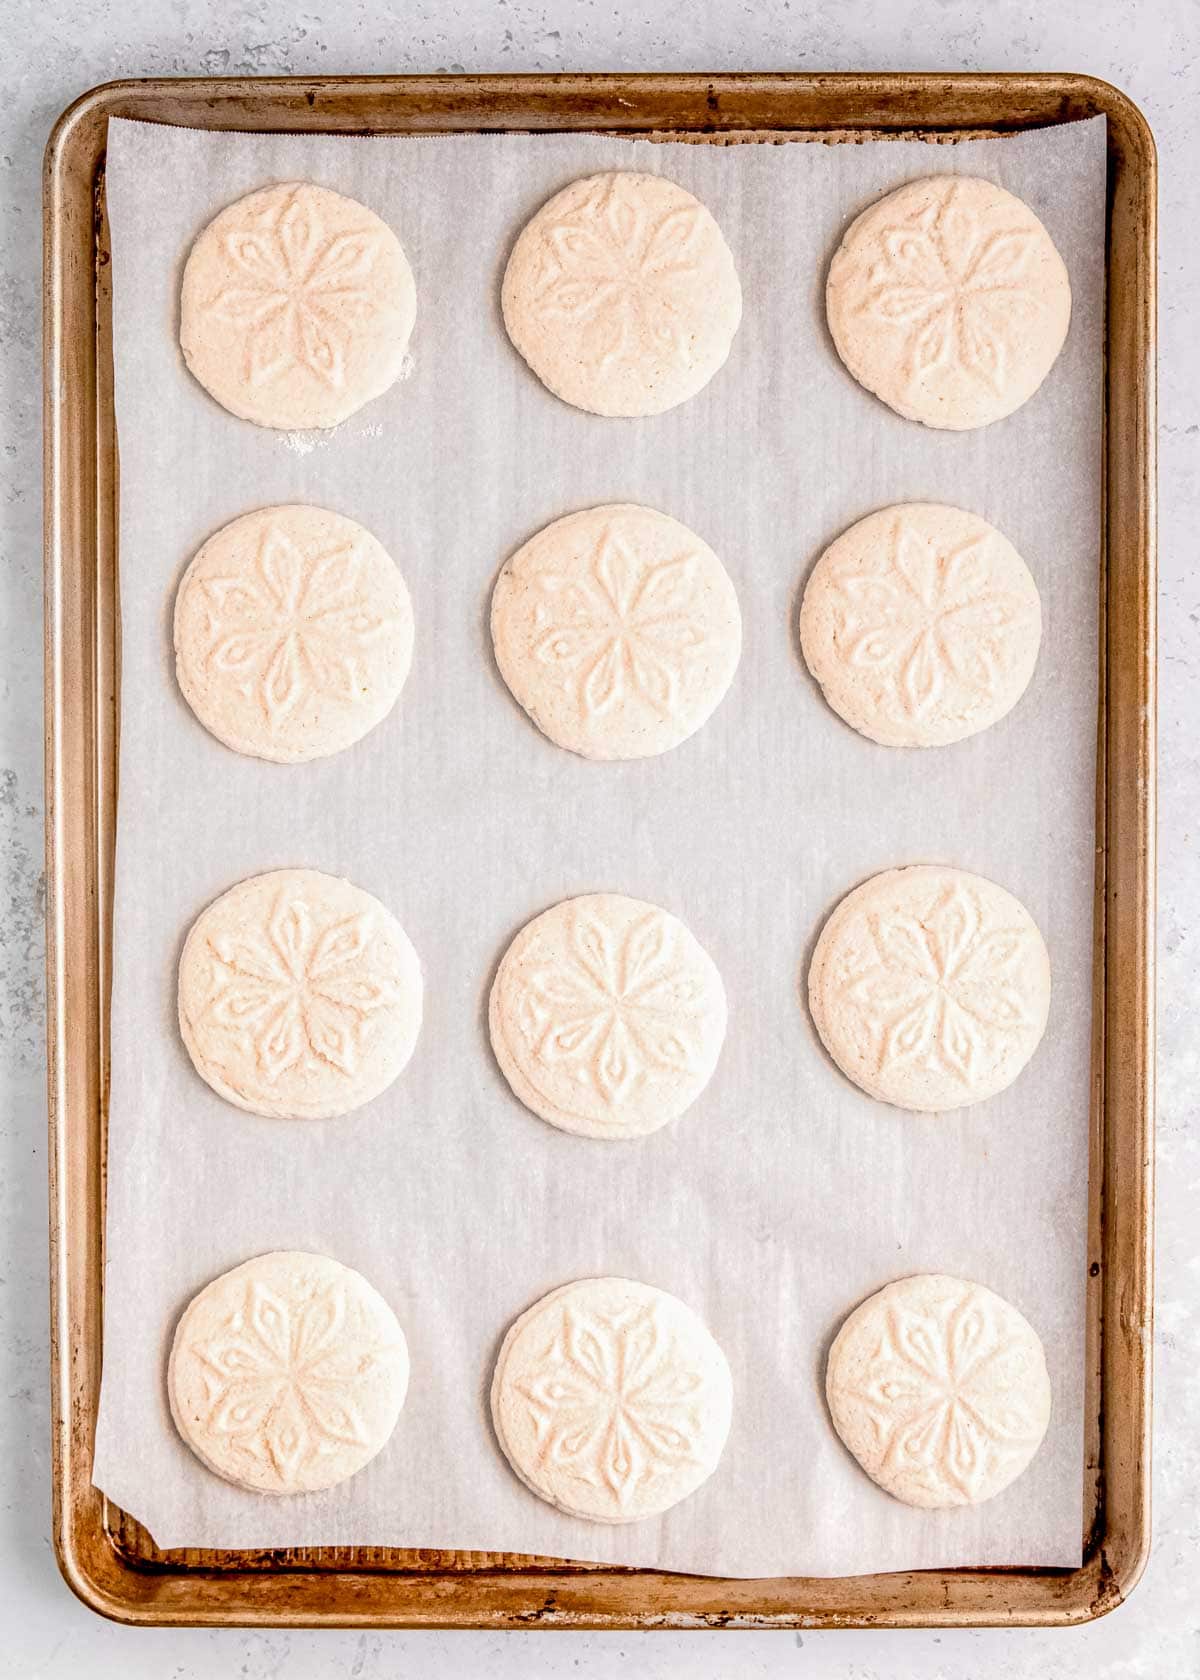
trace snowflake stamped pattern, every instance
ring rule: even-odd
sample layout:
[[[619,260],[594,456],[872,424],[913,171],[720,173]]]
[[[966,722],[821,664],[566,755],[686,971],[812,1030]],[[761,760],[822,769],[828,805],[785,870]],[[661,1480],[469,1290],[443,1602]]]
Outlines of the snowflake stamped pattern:
[[[200,550],[180,585],[175,621],[177,671],[182,691],[203,724],[227,746],[277,762],[296,762],[339,751],[362,737],[390,710],[401,690],[411,662],[413,623],[407,591],[398,569],[372,535],[353,521],[318,507],[295,505],[261,510],[235,521],[214,535]]]
[[[830,328],[841,357],[857,379],[900,413],[938,428],[967,429],[1005,417],[1027,400],[1041,384],[1062,347],[1070,320],[1070,285],[1064,265],[1048,233],[1029,206],[991,182],[971,177],[942,176],[909,183],[886,196],[852,223],[830,267],[826,296]]]
[[[687,304],[703,283],[700,257],[711,218],[697,201],[683,202],[665,212],[651,210],[645,196],[622,174],[599,177],[585,199],[547,230],[544,278],[536,297],[542,313],[578,327],[581,354],[603,368],[636,354],[645,339],[669,359],[686,365],[691,346],[685,327]]]
[[[608,760],[650,756],[682,743],[706,721],[729,687],[740,655],[741,620],[734,588],[718,557],[694,533],[665,514],[632,504],[617,504],[572,514],[542,529],[502,569],[493,597],[492,629],[498,664],[511,690],[550,739],[585,756]]]
[[[715,1468],[729,1427],[731,1384],[724,1355],[700,1320],[681,1302],[662,1291],[621,1279],[590,1279],[552,1292],[516,1322],[506,1339],[497,1364],[492,1400],[497,1433],[507,1455],[533,1490],[568,1512],[598,1520],[623,1523],[658,1513],[692,1492]]]
[[[980,1101],[1009,1085],[1031,1057],[1045,1029],[1050,994],[1049,961],[1039,931],[1018,900],[993,883],[963,871],[919,866],[875,876],[846,897],[833,913],[818,942],[809,977],[813,1018],[831,1055],[853,1080],[879,1099],[917,1110],[942,1111]]]
[[[705,627],[695,605],[701,556],[686,549],[669,558],[648,564],[640,560],[617,520],[602,529],[589,565],[579,578],[567,579],[549,570],[539,574],[536,585],[546,597],[542,618],[549,625],[534,642],[533,657],[570,682],[581,717],[599,720],[614,709],[639,702],[673,720],[677,715],[687,659],[705,646]]]
[[[326,237],[317,201],[297,187],[282,202],[272,203],[223,235],[220,245],[237,278],[217,292],[208,305],[210,315],[242,327],[246,379],[253,385],[266,385],[297,367],[337,390],[345,383],[348,336],[356,320],[371,312],[371,298],[366,286],[380,244],[376,232],[366,227]]]
[[[1044,1437],[1050,1412],[1050,1387],[1040,1340],[1017,1310],[986,1288],[948,1276],[924,1275],[899,1280],[862,1304],[845,1322],[830,1352],[827,1380],[829,1402],[837,1431],[874,1480],[903,1502],[929,1508],[977,1503],[996,1495],[1027,1467]]]
[[[399,924],[379,902],[349,883],[311,871],[282,871],[248,879],[209,906],[190,932],[180,964],[180,1018],[183,1035],[199,1072],[226,1098],[257,1113],[317,1118],[345,1113],[373,1097],[396,1077],[411,1055],[421,1016],[421,978],[416,956]]]
[[[825,551],[809,579],[799,620],[804,655],[832,707],[857,730],[884,745],[930,747],[950,744],[991,726],[1012,709],[1032,678],[1041,638],[1041,606],[1035,582],[1014,547],[986,521],[957,508],[935,504],[909,504],[882,510],[856,523]]]
[[[907,328],[905,358],[907,378],[915,383],[931,370],[946,365],[958,366],[1000,395],[1006,385],[1014,319],[1032,304],[1033,260],[1040,228],[1034,224],[1002,226],[990,232],[978,211],[970,207],[957,183],[953,181],[904,220],[882,231],[882,255],[869,278],[869,290],[862,307]]]
[[[215,1280],[193,1299],[180,1321],[171,1355],[168,1383],[173,1413],[184,1437],[208,1466],[227,1479],[259,1492],[286,1494],[316,1491],[346,1479],[377,1453],[395,1425],[407,1388],[408,1358],[404,1334],[387,1304],[359,1274],[321,1255],[278,1251],[258,1257]]]
[[[613,1138],[646,1134],[680,1115],[712,1076],[723,1038],[726,1012],[724,993],[715,965],[680,921],[654,906],[615,895],[597,895],[564,902],[535,919],[513,941],[498,972],[490,1007],[492,1039],[499,1061],[516,1094],[539,1115],[565,1130]]]
[[[709,210],[687,191],[662,177],[620,172],[585,178],[565,187],[534,216],[517,240],[507,267],[501,295],[505,320],[512,342],[549,389],[565,400],[596,414],[628,416],[658,414],[696,394],[725,361],[741,317],[741,293],[731,254]]]
[[[415,289],[410,268],[394,233],[364,205],[313,183],[291,182],[254,192],[221,212],[198,237],[184,270],[181,312],[181,346],[190,369],[217,400],[234,413],[263,425],[287,428],[335,425],[390,385],[400,372],[415,316]]]

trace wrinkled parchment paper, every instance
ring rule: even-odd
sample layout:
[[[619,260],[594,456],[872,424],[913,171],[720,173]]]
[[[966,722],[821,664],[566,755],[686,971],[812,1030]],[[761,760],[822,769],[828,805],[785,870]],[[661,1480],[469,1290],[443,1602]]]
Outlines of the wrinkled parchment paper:
[[[957,1564],[1074,1565],[1080,1556],[1105,141],[1102,121],[983,142],[707,146],[568,136],[369,139],[210,134],[113,122],[108,153],[121,485],[122,714],[103,1387],[94,1479],[166,1547],[365,1543],[519,1551],[731,1575],[832,1574]],[[569,510],[626,499],[676,515],[713,545],[736,583],[746,629],[733,690],[698,736],[664,757],[621,765],[588,763],[545,741],[507,694],[492,663],[486,613],[497,568],[536,529]],[[292,500],[324,503],[366,524],[399,561],[415,602],[417,652],[399,709],[357,748],[316,764],[282,768],[234,755],[202,730],[175,689],[170,630],[175,588],[190,557],[211,531],[255,506]],[[325,1123],[257,1119],[225,1104],[193,1072],[175,1027],[175,971],[184,932],[205,903],[247,874],[296,864],[346,875],[396,910],[426,972],[426,1020],[413,1062],[388,1093],[353,1116]],[[825,268],[850,216],[901,181],[940,171],[985,174],[1031,202],[1069,265],[1075,308],[1066,350],[1038,396],[1009,420],[970,434],[939,433],[900,419],[853,383],[831,349],[821,307]],[[877,869],[940,860],[993,876],[1026,903],[1046,935],[1055,974],[1049,1031],[1032,1065],[1006,1094],[957,1115],[915,1118],[860,1095],[824,1057],[804,1007],[801,981],[819,924],[843,893]],[[671,1289],[702,1313],[730,1358],[737,1389],[733,1429],[720,1469],[702,1490],[660,1519],[615,1529],[563,1517],[524,1490],[496,1447],[485,1403],[492,1362],[506,1325],[551,1286],[605,1272]],[[1016,712],[978,738],[927,754],[881,749],[827,710],[798,655],[794,624],[802,582],[823,546],[857,517],[895,500],[961,503],[1000,526],[1034,570],[1046,624],[1037,675]],[[179,275],[192,239],[217,210],[260,184],[307,177],[364,200],[398,231],[420,293],[411,376],[331,434],[287,436],[233,419],[188,376],[176,344]],[[206,1471],[174,1433],[165,1396],[165,1361],[177,1316],[198,1287],[251,1255],[282,1246],[322,1250],[363,1271],[394,1305],[411,1345],[411,1393],[392,1442],[364,1472],[326,1495],[278,1500],[236,1490]],[[603,1144],[553,1131],[513,1099],[489,1052],[484,1007],[495,963],[525,920],[563,897],[602,889],[650,899],[681,915],[718,962],[731,1000],[728,1038],[714,1082],[683,1120],[642,1141]],[[610,167],[668,173],[710,205],[733,249],[746,310],[728,365],[697,398],[658,419],[598,420],[550,397],[508,345],[498,311],[499,280],[510,243],[531,212],[572,177]],[[890,1279],[924,1269],[978,1278],[1022,1308],[1044,1338],[1054,1381],[1054,1420],[1033,1467],[991,1504],[938,1514],[906,1508],[876,1489],[838,1443],[822,1401],[824,1353],[843,1315]]]

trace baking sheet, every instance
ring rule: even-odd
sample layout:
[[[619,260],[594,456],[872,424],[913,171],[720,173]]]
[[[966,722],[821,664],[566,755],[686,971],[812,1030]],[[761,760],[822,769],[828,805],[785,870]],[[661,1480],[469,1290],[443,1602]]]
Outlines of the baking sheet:
[[[664,145],[582,136],[349,139],[200,133],[114,121],[108,155],[121,508],[123,714],[116,894],[104,1373],[94,1479],[165,1547],[381,1544],[519,1551],[732,1575],[833,1574],[966,1564],[1078,1564],[1080,1545],[1105,160],[1103,121],[959,145]],[[491,662],[486,607],[497,567],[535,529],[572,508],[627,498],[663,508],[694,528],[720,553],[739,591],[746,641],[735,687],[701,733],[667,756],[632,765],[590,765],[544,741],[508,696]],[[357,749],[312,766],[276,767],[231,755],[196,724],[174,687],[169,635],[175,585],[199,542],[237,513],[285,499],[324,502],[372,528],[404,569],[418,619],[414,668],[398,711]],[[232,1110],[195,1077],[175,1031],[173,982],[182,935],[201,906],[246,874],[298,863],[345,874],[395,908],[423,958],[427,1016],[414,1060],[391,1091],[357,1114],[328,1123],[266,1121]],[[1066,350],[1040,394],[1008,421],[974,434],[936,433],[902,421],[852,383],[829,345],[820,310],[824,271],[846,219],[893,184],[941,170],[986,174],[1031,201],[1071,270],[1075,312]],[[827,1062],[802,1004],[801,978],[821,919],[848,888],[881,867],[939,859],[994,876],[1026,902],[1047,937],[1056,979],[1048,1034],[1031,1067],[1008,1093],[956,1116],[915,1117],[869,1102]],[[976,739],[921,756],[874,747],[828,712],[796,653],[795,612],[806,571],[836,532],[875,507],[906,498],[957,501],[999,524],[1030,563],[1043,597],[1044,647],[1031,689],[1011,717]],[[264,182],[298,175],[361,197],[397,229],[418,277],[412,376],[330,435],[259,432],[219,410],[185,372],[176,344],[178,281],[190,240],[219,207]],[[497,1345],[509,1321],[550,1286],[605,1271],[670,1288],[706,1317],[736,1373],[735,1424],[719,1472],[664,1518],[613,1530],[557,1515],[516,1482],[492,1439],[485,1394]],[[196,1288],[253,1252],[310,1246],[360,1268],[394,1304],[409,1337],[414,1382],[394,1440],[366,1471],[327,1495],[268,1501],[208,1474],[174,1435],[163,1378],[174,1321]],[[549,1129],[512,1098],[488,1050],[484,1005],[494,966],[519,925],[559,898],[590,890],[628,891],[680,913],[719,963],[731,1000],[730,1034],[713,1084],[681,1122],[637,1143],[606,1146]],[[609,166],[668,173],[710,204],[734,250],[746,314],[727,369],[682,409],[639,422],[599,421],[552,399],[506,343],[497,289],[509,243],[532,210],[573,176]],[[1055,1386],[1052,1428],[1030,1471],[994,1503],[932,1514],[897,1505],[865,1479],[832,1433],[820,1394],[826,1346],[847,1310],[886,1281],[920,1269],[972,1275],[1021,1306],[1045,1339]]]

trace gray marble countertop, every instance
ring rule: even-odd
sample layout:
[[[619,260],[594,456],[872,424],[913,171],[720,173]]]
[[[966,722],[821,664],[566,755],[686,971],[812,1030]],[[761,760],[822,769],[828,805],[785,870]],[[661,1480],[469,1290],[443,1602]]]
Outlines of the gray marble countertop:
[[[1051,8],[1013,0],[844,0],[836,7],[809,0],[541,0],[91,0],[3,0],[7,92],[0,118],[0,537],[0,904],[0,1615],[0,1675],[205,1680],[218,1676],[377,1680],[396,1675],[607,1675],[630,1668],[642,1676],[844,1676],[848,1680],[1084,1680],[1180,1680],[1200,1674],[1200,1223],[1196,1200],[1200,1184],[1200,1042],[1189,1001],[1200,978],[1200,893],[1195,836],[1200,817],[1200,572],[1195,561],[1200,512],[1200,339],[1187,300],[1200,255],[1200,163],[1193,124],[1200,94],[1200,9],[1194,0],[1060,0]],[[41,152],[56,114],[87,86],[121,76],[519,70],[745,69],[1077,70],[1113,80],[1142,106],[1156,134],[1160,159],[1160,1009],[1156,1362],[1155,1543],[1147,1574],[1128,1604],[1101,1622],[1071,1632],[580,1634],[408,1634],[129,1630],[104,1622],[73,1600],[56,1571],[49,1535],[42,902],[39,196]]]

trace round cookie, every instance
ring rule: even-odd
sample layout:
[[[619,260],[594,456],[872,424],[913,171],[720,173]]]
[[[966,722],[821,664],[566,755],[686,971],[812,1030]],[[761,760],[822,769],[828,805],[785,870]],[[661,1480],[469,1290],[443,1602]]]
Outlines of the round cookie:
[[[205,908],[187,935],[179,967],[178,1006],[181,1035],[198,1073],[214,1090],[234,1105],[261,1115],[313,1119],[340,1116],[374,1099],[399,1075],[413,1052],[422,1017],[422,979],[418,958],[400,924],[377,899],[346,881],[312,870],[281,870],[246,879]]]
[[[929,747],[955,742],[989,727],[1015,707],[1033,675],[1041,636],[1040,599],[1032,575],[1012,545],[987,521],[957,508],[935,504],[908,504],[886,508],[857,522],[822,553],[808,581],[799,618],[803,655],[831,707],[858,732],[884,745]]]
[[[536,917],[513,939],[499,967],[490,995],[489,1026],[495,1056],[515,1095],[537,1115],[564,1131],[601,1139],[643,1136],[679,1117],[698,1096],[714,1072],[725,1034],[727,1011],[724,987],[714,963],[681,921],[653,904],[604,893],[567,900]]]
[[[356,522],[317,506],[293,505],[261,509],[236,519],[207,540],[189,565],[178,590],[174,621],[177,680],[199,721],[222,742],[239,752],[280,763],[302,762],[335,753],[356,742],[388,714],[401,692],[411,664],[414,616],[401,572],[376,539]]]
[[[550,1292],[514,1322],[502,1344],[491,1388],[491,1410],[498,1442],[518,1477],[538,1496],[570,1515],[608,1523],[632,1522],[661,1513],[694,1492],[716,1469],[730,1429],[733,1382],[725,1356],[700,1318],[676,1296],[644,1284],[610,1277],[578,1281]]]
[[[409,1363],[405,1337],[390,1306],[359,1273],[323,1255],[277,1251],[253,1258],[210,1283],[192,1299],[178,1323],[168,1365],[168,1393],[172,1415],[183,1440],[211,1471],[240,1487],[265,1494],[288,1495],[328,1489],[355,1474],[383,1448],[393,1431],[406,1397]]]
[[[187,259],[182,282],[180,340],[185,362],[198,381],[228,411],[263,426],[288,430],[333,427],[383,392],[400,376],[415,317],[415,288],[411,269],[397,238],[379,217],[357,201],[311,183],[293,181],[263,188],[225,208],[199,235]]]
[[[741,318],[741,290],[731,253],[711,213],[685,189],[662,177],[618,171],[577,180],[552,197],[524,227],[510,255],[502,286],[502,310],[511,341],[538,377],[556,395],[578,408],[603,416],[648,416],[673,408],[699,392],[725,362]]]
[[[594,760],[634,759],[663,753],[694,734],[715,710],[732,682],[741,651],[741,618],[734,586],[714,552],[684,525],[660,512],[633,504],[611,504],[573,513],[543,528],[508,560],[497,578],[491,606],[491,629],[498,668],[510,690],[541,730],[557,744]]]
[[[1008,891],[977,875],[943,866],[916,866],[887,871],[864,882],[839,903],[820,934],[809,971],[809,1001],[813,1021],[831,1057],[853,1082],[875,1098],[913,1111],[940,1112],[982,1101],[1009,1086],[1030,1060],[1045,1030],[1050,1000],[1050,961],[1039,930],[1023,906]]]
[[[898,413],[935,428],[958,430],[980,427],[1009,415],[1035,394],[1066,341],[1072,300],[1067,271],[1048,233],[1029,206],[989,180],[945,175],[911,182],[872,205],[850,225],[830,266],[826,291],[827,320],[838,354],[854,377]]]
[[[1000,1493],[1026,1469],[1044,1439],[1051,1412],[1051,1390],[1041,1340],[1022,1315],[999,1296],[980,1285],[949,1276],[917,1275],[890,1284],[851,1312],[833,1343],[827,1365],[826,1394],[835,1430],[869,1476],[894,1497],[913,1506],[936,1508],[980,1503]]]

